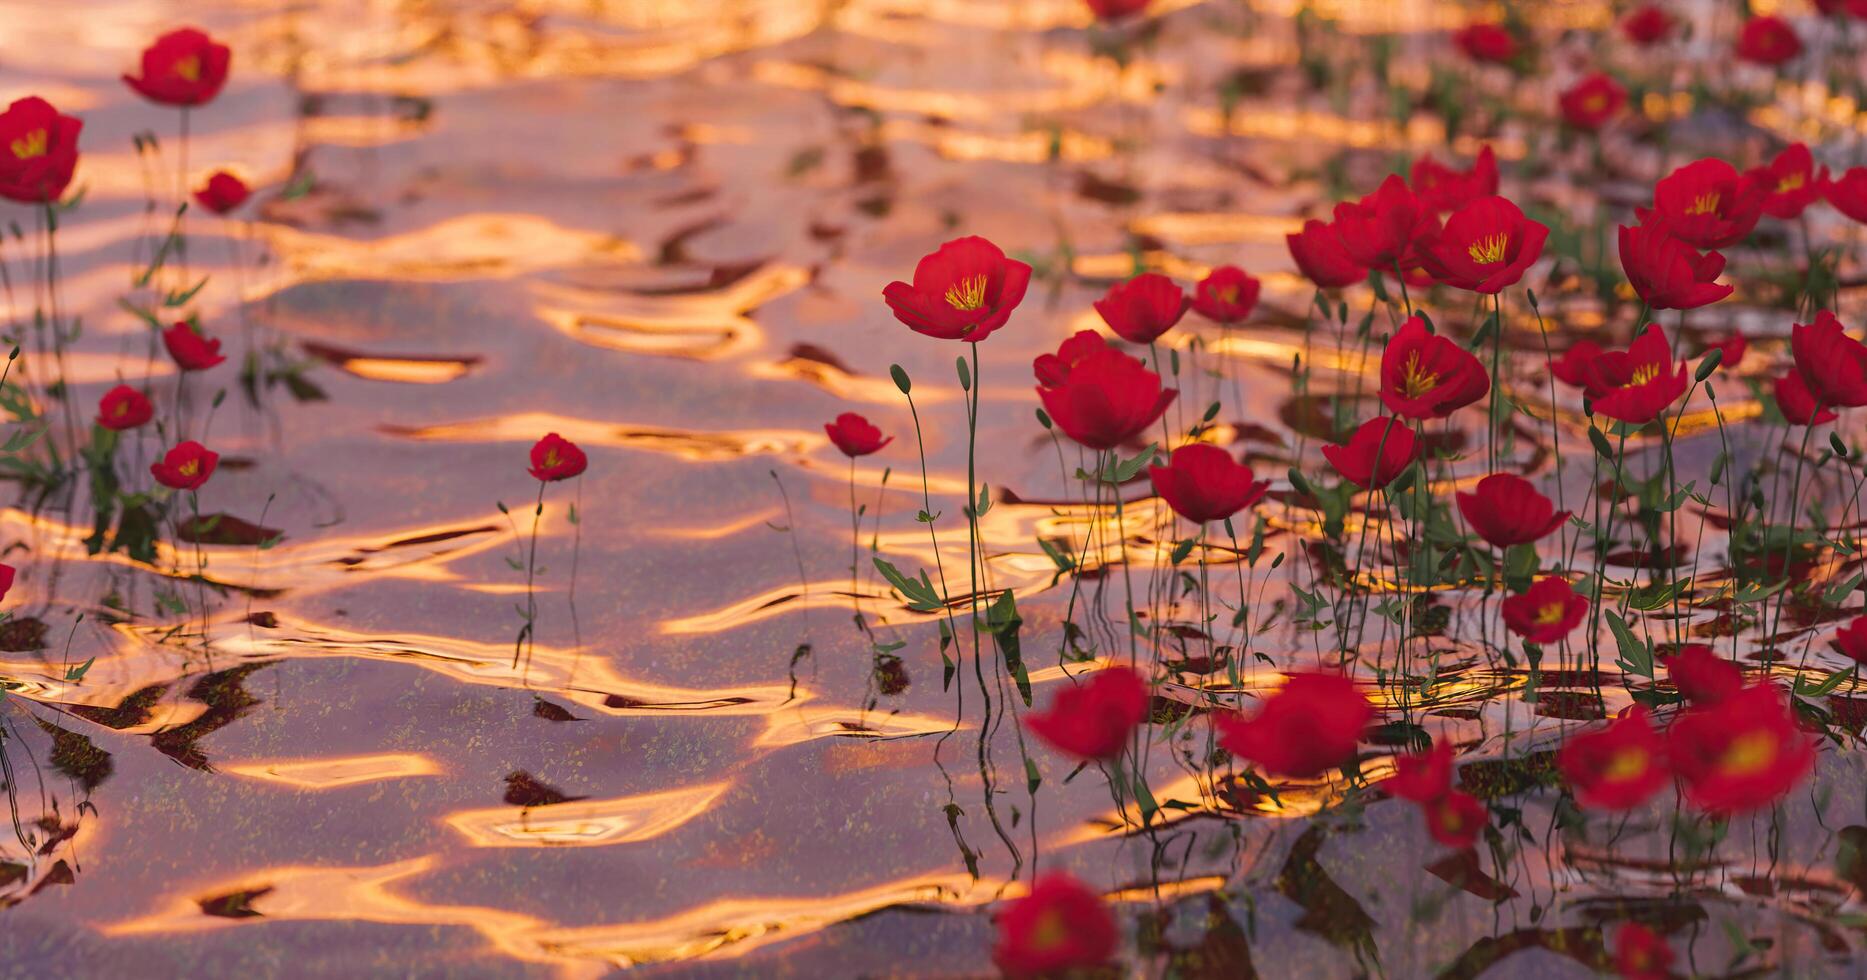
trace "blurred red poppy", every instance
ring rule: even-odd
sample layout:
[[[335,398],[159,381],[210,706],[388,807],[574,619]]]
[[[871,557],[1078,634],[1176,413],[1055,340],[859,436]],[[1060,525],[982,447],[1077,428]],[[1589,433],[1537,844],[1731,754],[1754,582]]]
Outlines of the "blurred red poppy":
[[[1658,4],[1651,3],[1640,6],[1621,21],[1622,31],[1629,40],[1640,46],[1649,46],[1664,40],[1674,27],[1674,19]]]
[[[1625,810],[1643,803],[1666,784],[1671,777],[1664,763],[1664,745],[1652,724],[1649,710],[1638,704],[1603,728],[1570,736],[1558,753],[1558,767],[1574,791],[1577,803],[1587,809],[1615,811]]]
[[[121,431],[136,428],[148,422],[153,417],[153,406],[148,398],[132,387],[120,384],[108,391],[100,400],[96,423],[106,429]]]
[[[1618,113],[1626,103],[1627,95],[1625,90],[1612,76],[1598,72],[1586,77],[1559,94],[1558,105],[1564,121],[1570,126],[1580,130],[1592,132],[1599,130]]]
[[[1098,314],[1117,336],[1132,343],[1145,345],[1153,342],[1179,322],[1189,305],[1184,291],[1168,277],[1155,273],[1144,273],[1111,287],[1102,298],[1093,304]]]
[[[1698,249],[1718,249],[1735,245],[1749,235],[1758,222],[1768,190],[1751,177],[1741,174],[1727,161],[1707,157],[1679,167],[1655,185],[1653,209],[1636,209],[1636,217],[1643,223],[1662,227],[1677,240]]]
[[[1802,426],[1823,424],[1834,421],[1839,417],[1837,412],[1828,408],[1818,408],[1816,401],[1799,371],[1793,368],[1773,382],[1774,396],[1779,410],[1789,424]]]
[[[1627,923],[1620,928],[1616,937],[1614,956],[1615,968],[1622,980],[1666,980],[1671,976],[1670,967],[1674,960],[1674,953],[1663,938],[1644,925],[1637,923]]]
[[[1708,644],[1685,644],[1675,652],[1660,659],[1668,679],[1684,699],[1695,705],[1715,704],[1735,695],[1744,688],[1744,675],[1738,665],[1717,655]]]
[[[587,467],[587,458],[584,452],[575,444],[553,432],[546,435],[535,443],[530,452],[530,475],[543,482],[554,482],[568,479],[581,475]]]
[[[1653,309],[1694,309],[1722,300],[1734,291],[1734,286],[1719,284],[1716,280],[1724,270],[1725,259],[1719,252],[1700,252],[1675,238],[1662,226],[1643,224],[1635,227],[1621,226],[1619,230],[1619,255],[1630,286]]]
[[[1867,167],[1853,167],[1846,171],[1839,180],[1823,179],[1822,192],[1831,205],[1856,222],[1867,223]]]
[[[1834,635],[1833,646],[1838,652],[1861,665],[1867,666],[1867,615],[1854,618]]]
[[[1058,975],[1067,971],[1092,969],[1106,963],[1114,953],[1119,939],[1114,916],[1101,897],[1064,872],[1053,872],[1036,877],[1027,895],[1010,902],[996,915],[997,939],[992,956],[994,964],[1006,976],[1019,978]]]
[[[1430,835],[1442,845],[1456,849],[1470,848],[1488,822],[1489,811],[1477,798],[1463,791],[1452,790],[1442,796],[1421,805]]]
[[[1455,411],[1484,397],[1490,389],[1490,380],[1482,363],[1472,354],[1448,338],[1428,333],[1423,319],[1416,315],[1407,319],[1385,346],[1382,357],[1380,399],[1389,411],[1408,419],[1445,418]]]
[[[1511,631],[1530,643],[1547,644],[1560,642],[1584,620],[1590,607],[1588,597],[1575,593],[1568,580],[1558,577],[1545,577],[1537,580],[1522,594],[1504,598],[1500,607],[1503,620]]]
[[[1353,259],[1343,247],[1340,236],[1334,224],[1312,219],[1305,222],[1300,233],[1286,234],[1286,241],[1293,259],[1302,274],[1321,289],[1337,289],[1363,281],[1369,276],[1367,267]]]
[[[1243,322],[1255,308],[1260,292],[1260,282],[1238,267],[1229,265],[1216,268],[1197,284],[1193,307],[1200,315],[1213,322],[1225,325],[1232,325]]]
[[[1766,66],[1778,66],[1798,56],[1802,50],[1802,43],[1793,28],[1781,18],[1766,15],[1750,17],[1740,30],[1736,45],[1736,53],[1740,59]]]
[[[1806,144],[1796,143],[1786,148],[1767,164],[1747,171],[1746,176],[1763,191],[1762,212],[1780,219],[1789,220],[1799,217],[1810,204],[1821,197],[1824,183],[1828,180],[1826,167],[1819,174],[1815,171],[1812,155]]]
[[[1084,0],[1098,21],[1113,22],[1137,15],[1145,11],[1152,0]]]
[[[1436,211],[1443,213],[1457,210],[1479,199],[1497,194],[1499,174],[1494,151],[1488,142],[1482,147],[1470,170],[1462,171],[1440,164],[1428,153],[1413,164],[1409,177],[1414,193]]]
[[[185,372],[207,370],[224,362],[227,358],[219,353],[221,342],[217,339],[211,339],[196,331],[192,324],[185,321],[178,321],[162,332],[164,346],[178,366]]]
[[[1572,387],[1585,388],[1587,384],[1588,367],[1602,352],[1602,348],[1593,341],[1584,339],[1577,341],[1565,351],[1563,355],[1548,362],[1551,373],[1559,380]]]
[[[1494,547],[1503,548],[1534,542],[1557,530],[1569,518],[1569,512],[1556,510],[1554,504],[1529,481],[1513,474],[1495,473],[1482,478],[1471,493],[1459,492],[1456,497],[1459,510],[1473,530]]]
[[[1451,791],[1453,772],[1453,747],[1449,741],[1441,740],[1436,742],[1425,752],[1398,756],[1395,760],[1396,774],[1379,785],[1396,798],[1421,803],[1438,799]]]
[[[1373,716],[1373,707],[1348,677],[1337,673],[1299,673],[1290,675],[1285,685],[1266,699],[1255,716],[1248,719],[1233,714],[1216,717],[1222,747],[1273,775],[1307,779],[1344,764],[1353,756],[1363,730]]]
[[[212,476],[218,462],[218,454],[207,449],[198,442],[190,440],[183,442],[168,450],[161,461],[151,464],[150,470],[155,479],[164,486],[177,490],[196,490]]]
[[[844,455],[854,458],[875,453],[894,440],[892,436],[884,438],[880,430],[860,414],[847,412],[840,414],[833,422],[825,424],[824,428],[831,441]]]
[[[1146,719],[1150,696],[1146,682],[1133,670],[1124,666],[1115,666],[1093,672],[1085,682],[1063,685],[1053,698],[1047,711],[1032,711],[1025,718],[1026,728],[1059,751],[1081,760],[1109,759],[1120,755],[1135,728]]]
[[[218,215],[225,215],[241,206],[250,196],[250,188],[235,175],[223,170],[213,174],[204,185],[195,191],[194,198],[201,206]]]
[[[142,96],[154,102],[177,106],[197,106],[211,101],[221,90],[227,78],[231,60],[230,48],[214,41],[206,33],[194,28],[181,28],[162,35],[142,53],[140,76],[123,75],[123,81]]]
[[[1765,807],[1786,795],[1814,768],[1815,742],[1801,731],[1781,691],[1768,684],[1756,684],[1714,704],[1688,709],[1672,721],[1666,753],[1684,782],[1687,801],[1700,809],[1715,814],[1727,814]]]
[[[1265,494],[1269,483],[1255,480],[1252,468],[1235,460],[1225,449],[1205,443],[1194,443],[1173,450],[1168,466],[1149,466],[1149,474],[1156,492],[1182,517],[1196,524],[1222,520],[1256,504]]]
[[[1378,417],[1364,422],[1352,435],[1347,444],[1322,446],[1322,454],[1341,476],[1363,489],[1370,490],[1385,487],[1409,467],[1417,458],[1418,448],[1414,434],[1403,422],[1393,417]]]
[[[1525,271],[1540,258],[1549,228],[1526,217],[1516,205],[1503,197],[1491,196],[1472,202],[1448,217],[1442,229],[1427,232],[1418,245],[1423,267],[1442,283],[1482,294],[1494,294],[1520,281]]]
[[[1831,311],[1821,310],[1813,324],[1796,324],[1792,326],[1791,346],[1796,369],[1809,391],[1822,408],[1867,406],[1867,346],[1849,336],[1843,324]]]
[[[1078,359],[1058,385],[1038,388],[1040,399],[1054,422],[1071,439],[1091,449],[1108,450],[1125,443],[1158,421],[1178,393],[1175,389],[1162,390],[1161,378],[1138,360],[1107,346]]]
[[[79,157],[77,142],[83,124],[78,118],[60,115],[51,104],[37,96],[15,100],[0,117],[0,146],[6,150],[0,157],[0,196],[19,203],[36,204],[60,200],[71,180]]]
[[[1714,348],[1720,351],[1719,370],[1731,371],[1741,364],[1748,349],[1748,339],[1741,333],[1733,333],[1721,340],[1709,343],[1707,347],[1707,353]]]
[[[1489,63],[1506,63],[1517,55],[1518,45],[1514,36],[1502,26],[1486,22],[1473,22],[1453,34],[1453,42],[1468,57],[1475,61]]]
[[[884,298],[898,319],[917,332],[940,339],[979,342],[1004,325],[1024,297],[1031,274],[1031,266],[1008,258],[995,244],[974,235],[948,242],[917,263],[912,284],[896,281],[884,288]]]

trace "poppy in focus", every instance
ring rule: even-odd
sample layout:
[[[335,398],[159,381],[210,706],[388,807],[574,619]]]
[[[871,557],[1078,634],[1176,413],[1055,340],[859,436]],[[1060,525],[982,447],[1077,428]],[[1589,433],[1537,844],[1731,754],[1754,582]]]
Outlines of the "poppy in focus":
[[[1796,324],[1792,326],[1791,345],[1795,367],[1810,393],[1822,408],[1867,406],[1867,346],[1849,336],[1843,324],[1831,311],[1821,310],[1813,324]]]
[[[1491,196],[1472,202],[1451,215],[1436,233],[1429,231],[1419,244],[1420,256],[1424,268],[1440,281],[1453,287],[1490,295],[1518,282],[1531,265],[1540,258],[1549,228],[1526,217],[1516,205],[1503,197]]]
[[[1529,481],[1513,474],[1495,473],[1482,478],[1471,493],[1459,492],[1456,497],[1459,510],[1473,530],[1493,547],[1506,548],[1516,545],[1533,543],[1554,532],[1569,518],[1569,512],[1556,510],[1554,504]]]
[[[1384,347],[1381,364],[1381,401],[1389,411],[1408,419],[1445,418],[1455,411],[1484,397],[1490,390],[1489,376],[1478,358],[1448,338],[1428,333],[1424,320],[1416,315],[1407,319]]]
[[[1305,222],[1300,232],[1286,235],[1287,246],[1300,272],[1320,289],[1338,289],[1367,279],[1368,269],[1349,255],[1341,242],[1341,238],[1333,224],[1311,219]]]
[[[839,415],[833,422],[825,424],[824,429],[834,445],[845,455],[854,458],[875,453],[894,440],[892,436],[884,438],[880,430],[859,413],[846,412]]]
[[[884,299],[899,320],[916,332],[940,339],[979,342],[1004,325],[1024,297],[1032,271],[1030,265],[1008,258],[998,247],[983,238],[974,236],[950,241],[917,263],[912,283],[893,281],[884,290]]]
[[[1057,385],[1037,388],[1043,406],[1057,426],[1074,441],[1091,449],[1106,450],[1123,444],[1159,420],[1178,393],[1176,389],[1163,390],[1160,377],[1136,359],[1106,346],[1077,360]]]
[[[1269,483],[1256,480],[1251,468],[1235,459],[1222,448],[1207,443],[1195,443],[1174,449],[1167,466],[1149,466],[1149,475],[1156,491],[1180,517],[1197,524],[1223,520],[1257,503],[1265,494]]]
[[[1098,314],[1116,335],[1132,343],[1145,345],[1154,342],[1181,319],[1189,305],[1183,289],[1167,277],[1156,273],[1144,273],[1111,287],[1104,296],[1093,304]]]
[[[1659,225],[1643,224],[1635,227],[1621,226],[1619,230],[1619,253],[1624,272],[1636,293],[1653,309],[1694,309],[1722,300],[1734,291],[1734,287],[1716,282],[1724,270],[1725,258],[1716,251],[1702,253],[1680,241]]]
[[[183,442],[168,450],[163,459],[151,465],[150,470],[155,479],[164,486],[177,490],[196,490],[212,476],[218,462],[218,454],[207,449],[198,442],[191,440]]]
[[[1409,467],[1417,458],[1418,448],[1413,432],[1396,417],[1378,417],[1363,423],[1352,435],[1348,444],[1323,446],[1321,452],[1341,476],[1365,490],[1379,489],[1390,483]]]

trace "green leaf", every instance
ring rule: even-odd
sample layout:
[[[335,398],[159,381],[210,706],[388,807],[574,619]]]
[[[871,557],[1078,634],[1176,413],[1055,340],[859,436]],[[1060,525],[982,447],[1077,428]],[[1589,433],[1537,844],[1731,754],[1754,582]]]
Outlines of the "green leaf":
[[[927,581],[924,569],[918,579],[908,577],[885,559],[877,555],[872,561],[891,586],[907,600],[908,609],[923,612],[934,612],[944,608],[940,598]]]
[[[67,668],[63,679],[69,682],[81,682],[95,662],[96,657],[94,656],[79,665]]]
[[[1616,664],[1626,673],[1651,680],[1654,676],[1654,656],[1650,644],[1636,638],[1625,621],[1615,611],[1608,611],[1606,616],[1620,653]]]
[[[1819,683],[1811,683],[1801,677],[1796,678],[1795,693],[1800,696],[1809,698],[1824,696],[1830,693],[1855,674],[1857,667],[1835,671]]]

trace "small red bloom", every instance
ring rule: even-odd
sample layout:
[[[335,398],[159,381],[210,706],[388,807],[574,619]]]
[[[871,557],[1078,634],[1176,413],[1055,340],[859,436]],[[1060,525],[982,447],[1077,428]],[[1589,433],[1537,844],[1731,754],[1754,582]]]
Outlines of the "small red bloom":
[[[1744,689],[1743,671],[1737,664],[1719,657],[1710,646],[1703,644],[1685,644],[1676,652],[1661,659],[1669,680],[1684,698],[1693,705],[1710,705],[1726,700]]]
[[[1102,966],[1114,954],[1118,939],[1115,918],[1101,897],[1067,874],[1054,872],[1035,878],[1027,895],[1009,903],[997,916],[997,941],[991,957],[1000,971],[1010,977],[1037,977]]]
[[[1626,103],[1627,95],[1625,90],[1613,77],[1597,71],[1559,94],[1558,105],[1564,121],[1575,129],[1592,132],[1599,130],[1618,113]]]
[[[1412,465],[1418,455],[1418,447],[1413,432],[1396,417],[1370,419],[1357,428],[1346,445],[1325,445],[1321,452],[1339,474],[1352,483],[1367,490],[1384,487]]]
[[[196,331],[192,325],[185,321],[178,321],[162,333],[164,345],[177,365],[185,372],[207,370],[227,360],[220,352],[221,342],[217,339],[211,339]]]
[[[78,118],[60,115],[51,104],[40,98],[29,97],[14,101],[0,117],[0,175],[0,196],[19,203],[34,204],[60,200],[72,178],[78,158],[77,142],[83,124]]]
[[[1422,804],[1422,811],[1426,819],[1428,830],[1434,840],[1445,846],[1461,850],[1472,846],[1479,834],[1488,823],[1488,810],[1477,798],[1463,791],[1453,790],[1438,798]]]
[[[164,486],[177,490],[195,490],[204,484],[212,475],[218,463],[219,455],[207,449],[198,442],[190,440],[183,442],[168,450],[161,461],[151,464],[150,470],[155,479]]]
[[[1155,273],[1144,273],[1112,287],[1093,306],[1106,324],[1121,338],[1135,344],[1150,344],[1173,327],[1183,316],[1189,305],[1183,290],[1168,277]]]
[[[573,443],[554,432],[548,434],[535,443],[530,452],[530,474],[542,482],[553,482],[569,479],[581,475],[587,467],[587,458],[584,452]]]
[[[1838,210],[1856,222],[1867,223],[1867,167],[1854,167],[1846,171],[1839,180],[1822,179],[1822,191],[1827,200]]]
[[[10,591],[16,579],[16,569],[10,565],[0,563],[0,600],[4,598]]]
[[[1602,352],[1602,348],[1592,341],[1584,339],[1576,342],[1559,358],[1549,361],[1550,371],[1557,379],[1572,387],[1586,388],[1588,367]]]
[[[1527,480],[1513,474],[1497,473],[1484,477],[1471,493],[1456,493],[1458,507],[1468,523],[1479,536],[1495,547],[1502,548],[1534,542],[1557,530],[1570,515],[1567,511],[1556,511],[1554,504]]]
[[[1716,280],[1724,270],[1725,258],[1714,250],[1703,254],[1675,238],[1663,226],[1643,224],[1636,227],[1621,226],[1619,230],[1619,252],[1624,271],[1635,292],[1654,309],[1694,309],[1722,300],[1734,291],[1734,286],[1719,284]]]
[[[1778,66],[1798,56],[1802,50],[1802,43],[1793,29],[1786,21],[1774,16],[1753,16],[1742,27],[1735,47],[1739,59],[1766,66]]]
[[[1343,251],[1363,268],[1392,272],[1397,262],[1403,270],[1418,264],[1414,242],[1438,226],[1434,210],[1415,195],[1399,175],[1389,175],[1375,192],[1357,202],[1340,202],[1334,208],[1334,226]]]
[[[1616,939],[1615,954],[1615,968],[1622,980],[1668,980],[1670,967],[1674,960],[1674,953],[1664,938],[1642,924],[1629,922],[1619,929]]]
[[[1643,424],[1651,421],[1683,395],[1688,386],[1688,371],[1682,361],[1674,371],[1669,344],[1657,325],[1649,324],[1648,328],[1630,344],[1627,351],[1606,351],[1594,358],[1587,370],[1587,389],[1597,413],[1626,423]]]
[[[1822,407],[1859,407],[1867,404],[1867,346],[1849,336],[1841,322],[1831,311],[1821,310],[1814,324],[1795,324],[1792,328],[1791,347],[1796,368],[1809,392]]]
[[[1779,410],[1789,424],[1802,426],[1823,424],[1834,421],[1839,417],[1837,412],[1827,408],[1818,409],[1815,399],[1798,371],[1793,368],[1774,381],[1774,396]]]
[[[142,53],[141,76],[124,75],[122,80],[134,90],[153,102],[177,106],[196,106],[209,102],[219,93],[227,78],[231,59],[230,48],[215,42],[205,32],[192,28],[182,28],[162,35]]]
[[[1448,338],[1428,333],[1423,319],[1417,315],[1408,318],[1384,348],[1381,365],[1381,400],[1388,410],[1408,419],[1445,418],[1453,412],[1484,397],[1490,389],[1489,377],[1482,363],[1473,355]]]
[[[1375,713],[1371,704],[1348,677],[1335,673],[1298,673],[1290,675],[1285,685],[1266,699],[1255,716],[1247,719],[1233,714],[1216,717],[1222,747],[1272,774],[1292,778],[1309,778],[1341,765],[1353,756],[1362,732]]]
[[[1859,664],[1867,667],[1867,615],[1852,619],[1848,625],[1839,630],[1833,640],[1833,646],[1838,652]]]
[[[1194,443],[1173,450],[1168,466],[1149,466],[1149,474],[1156,492],[1182,517],[1197,524],[1223,520],[1257,503],[1265,494],[1269,482],[1255,480],[1251,467],[1237,461],[1226,451],[1210,444]]]
[[[1621,21],[1623,34],[1636,45],[1649,46],[1664,40],[1674,27],[1674,19],[1658,4],[1648,3],[1638,8]]]
[[[1667,745],[1668,755],[1684,782],[1686,799],[1698,808],[1717,815],[1765,807],[1789,793],[1814,766],[1815,745],[1800,729],[1781,692],[1769,684],[1757,684],[1713,705],[1688,709],[1673,720]]]
[[[1142,13],[1150,4],[1152,0],[1084,0],[1091,11],[1098,20],[1105,22],[1114,22]]]
[[[1051,418],[1071,439],[1091,449],[1104,450],[1119,446],[1154,424],[1179,393],[1172,388],[1163,391],[1159,375],[1147,369],[1140,361],[1107,346],[1078,359],[1058,385],[1038,388],[1039,397]]]
[[[1244,321],[1254,309],[1260,293],[1260,282],[1238,267],[1229,265],[1217,268],[1197,284],[1193,307],[1200,315],[1213,322],[1225,325],[1232,325]]]
[[[1108,343],[1102,336],[1094,331],[1080,331],[1063,341],[1056,353],[1039,355],[1033,362],[1034,373],[1041,387],[1058,387],[1064,383],[1075,364],[1092,354],[1108,348]]]
[[[939,339],[979,342],[1004,325],[1026,294],[1032,267],[1007,257],[998,247],[981,237],[973,236],[948,242],[917,263],[912,284],[896,281],[884,288],[884,298],[898,319],[915,331]]]
[[[1613,811],[1627,810],[1644,802],[1667,783],[1671,776],[1664,764],[1663,743],[1651,723],[1649,710],[1638,704],[1604,728],[1571,736],[1558,754],[1558,766],[1574,790],[1577,802],[1584,808]]]
[[[1717,249],[1737,244],[1750,234],[1760,217],[1768,189],[1721,159],[1706,158],[1681,166],[1656,184],[1653,210],[1635,209],[1641,223],[1661,226],[1676,239],[1694,248]]]
[[[1322,289],[1335,289],[1361,282],[1367,278],[1368,269],[1351,257],[1343,246],[1334,224],[1312,219],[1305,222],[1301,232],[1286,235],[1288,248],[1301,273]]]
[[[1733,370],[1741,363],[1748,349],[1748,339],[1741,333],[1732,333],[1724,339],[1710,344],[1705,353],[1714,348],[1720,351],[1719,369],[1728,371]]]
[[[1827,180],[1826,169],[1819,176],[1815,171],[1812,156],[1806,144],[1798,143],[1790,146],[1777,155],[1769,164],[1746,171],[1746,177],[1763,190],[1762,211],[1774,217],[1786,220],[1798,218],[1809,205],[1822,196],[1823,185]]]
[[[1494,151],[1487,143],[1481,149],[1470,170],[1462,171],[1440,164],[1429,154],[1415,162],[1410,173],[1410,183],[1416,195],[1440,213],[1455,211],[1479,199],[1495,195],[1499,185],[1499,174]]]
[[[1450,742],[1442,740],[1435,743],[1426,752],[1399,756],[1395,759],[1397,773],[1380,785],[1396,798],[1421,803],[1437,800],[1451,791],[1453,772],[1453,748]]]
[[[868,455],[876,452],[894,440],[892,436],[884,438],[880,430],[860,414],[847,412],[839,415],[834,422],[826,423],[824,427],[830,439],[843,454],[852,458]]]
[[[1482,294],[1494,294],[1520,281],[1526,270],[1540,258],[1549,228],[1526,217],[1516,205],[1503,197],[1491,196],[1472,202],[1451,215],[1437,233],[1429,231],[1418,244],[1423,266],[1444,284]]]
[[[149,399],[132,387],[120,384],[108,391],[100,400],[96,423],[106,429],[121,431],[136,428],[148,422],[153,416],[153,407]]]
[[[223,170],[213,174],[204,185],[195,191],[194,197],[199,204],[217,215],[225,215],[240,207],[250,197],[250,189],[243,181],[231,173]]]
[[[1123,665],[1095,671],[1086,682],[1061,687],[1047,710],[1027,713],[1025,727],[1054,748],[1077,759],[1088,760],[1114,758],[1122,752],[1135,728],[1147,718],[1150,696],[1147,684],[1136,672]]]
[[[1468,57],[1477,62],[1508,63],[1518,52],[1517,41],[1509,31],[1496,24],[1484,22],[1474,22],[1454,33],[1453,40],[1457,47]]]
[[[1589,599],[1574,592],[1568,580],[1557,577],[1545,577],[1537,580],[1522,594],[1505,598],[1501,604],[1501,615],[1507,627],[1528,642],[1540,644],[1559,643],[1582,622],[1589,610]]]

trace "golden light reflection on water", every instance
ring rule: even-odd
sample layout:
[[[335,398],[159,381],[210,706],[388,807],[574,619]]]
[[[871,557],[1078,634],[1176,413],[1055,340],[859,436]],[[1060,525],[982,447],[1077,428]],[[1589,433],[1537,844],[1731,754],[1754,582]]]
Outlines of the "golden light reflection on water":
[[[663,792],[601,800],[578,800],[537,807],[508,807],[450,812],[444,819],[446,823],[479,847],[588,847],[643,842],[676,829],[702,813],[731,786],[727,783],[715,783]]]

